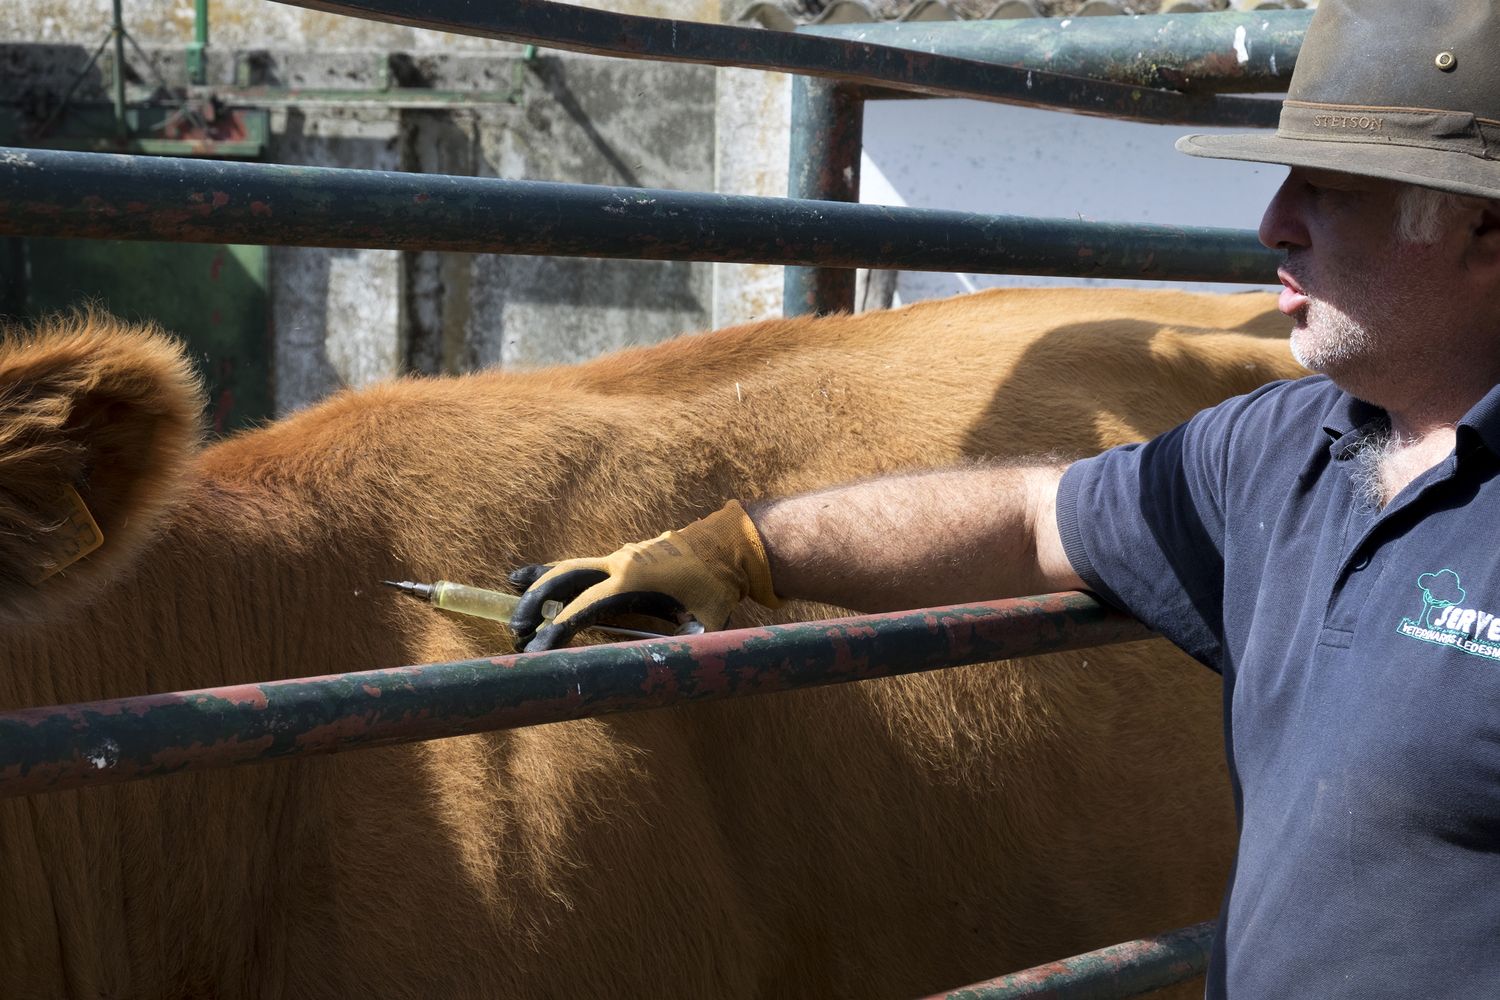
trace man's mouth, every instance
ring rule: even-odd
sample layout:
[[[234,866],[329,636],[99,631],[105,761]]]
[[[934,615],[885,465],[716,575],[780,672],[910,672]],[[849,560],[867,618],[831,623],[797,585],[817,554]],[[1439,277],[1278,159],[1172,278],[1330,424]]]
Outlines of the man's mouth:
[[[1278,301],[1279,311],[1290,317],[1294,317],[1307,307],[1309,297],[1300,284],[1284,267],[1278,270],[1278,277],[1283,286]]]

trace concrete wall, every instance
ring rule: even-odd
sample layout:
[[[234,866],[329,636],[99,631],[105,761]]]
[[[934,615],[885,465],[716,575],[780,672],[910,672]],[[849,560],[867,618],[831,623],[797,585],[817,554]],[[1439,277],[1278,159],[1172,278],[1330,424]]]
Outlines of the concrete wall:
[[[239,85],[339,89],[350,93],[339,99],[262,99],[272,113],[271,161],[768,195],[785,194],[790,78],[776,74],[600,59],[550,51],[524,63],[520,46],[327,15],[265,0],[216,0],[211,6],[210,83],[228,95]],[[296,409],[341,384],[357,385],[407,369],[435,373],[495,364],[525,366],[572,360],[614,348],[780,314],[781,267],[275,248],[271,265],[277,409]],[[1170,149],[1178,129],[1135,125],[972,102],[873,102],[866,108],[864,201],[1035,215],[1252,227],[1281,172],[1277,168],[1194,160]],[[108,26],[110,0],[11,0],[0,6],[0,99],[64,90]],[[192,34],[189,0],[124,0],[127,23],[169,81],[185,80],[183,47]],[[1049,279],[905,273],[899,276],[898,299],[908,301],[998,284],[1036,284]],[[732,0],[620,0],[602,5],[622,12],[729,20],[739,5]],[[422,88],[471,93],[460,107],[412,98]],[[80,93],[104,98],[109,52]],[[146,97],[151,73],[132,55],[135,99]],[[381,91],[405,87],[399,100]]]
[[[227,100],[245,101],[243,86],[272,88],[249,102],[270,110],[272,132],[268,162],[710,191],[713,184],[714,69],[607,59],[544,50],[523,62],[521,46],[337,17],[261,0],[217,0],[211,6],[209,85]],[[407,370],[438,373],[488,365],[528,366],[573,360],[710,326],[713,270],[708,264],[273,247],[271,285],[276,410],[287,413],[342,385],[360,385]],[[108,28],[110,1],[11,0],[0,7],[0,97],[44,108],[68,87]],[[155,66],[128,52],[131,101],[148,99],[157,73],[175,86],[186,82],[183,46],[191,36],[191,2],[125,0],[125,23]],[[621,12],[713,18],[718,4],[662,1],[612,4]],[[85,101],[106,99],[112,53],[106,52],[76,95]],[[422,99],[423,88],[474,95],[456,106]],[[307,96],[307,89],[337,89],[344,96]]]
[[[786,75],[723,67],[717,71],[715,122],[714,179],[715,191],[770,197],[784,197],[788,189],[789,131],[792,78]],[[713,268],[713,326],[717,328],[782,314],[783,267],[774,265],[714,263]]]
[[[230,49],[266,48],[324,48],[450,52],[463,50],[494,51],[515,47],[503,43],[333,15],[268,0],[210,0],[210,44]],[[0,7],[0,39],[61,43],[97,43],[107,32],[112,10],[111,0],[6,0]],[[123,14],[129,30],[143,45],[185,45],[193,38],[194,8],[193,0],[123,0]],[[582,6],[636,15],[712,21],[720,16],[720,0],[590,0]]]

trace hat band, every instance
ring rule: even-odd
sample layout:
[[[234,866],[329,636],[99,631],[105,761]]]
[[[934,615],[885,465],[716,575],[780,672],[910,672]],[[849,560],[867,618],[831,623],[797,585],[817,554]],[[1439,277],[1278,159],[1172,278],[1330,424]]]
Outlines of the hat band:
[[[1471,113],[1415,108],[1347,106],[1287,100],[1283,103],[1277,134],[1285,138],[1397,145],[1458,152],[1493,160],[1500,159],[1500,122],[1479,118]]]

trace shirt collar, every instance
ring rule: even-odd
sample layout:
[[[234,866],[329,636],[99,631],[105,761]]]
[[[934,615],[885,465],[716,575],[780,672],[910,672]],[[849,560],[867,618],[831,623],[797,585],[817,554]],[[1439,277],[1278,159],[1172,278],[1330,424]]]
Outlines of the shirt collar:
[[[1375,422],[1385,425],[1388,419],[1383,409],[1341,391],[1324,418],[1323,429],[1330,439],[1330,453],[1336,458],[1347,458],[1353,447],[1371,431]],[[1458,422],[1460,445],[1466,444],[1465,437],[1480,442],[1493,454],[1500,455],[1500,385],[1496,385]]]
[[[1488,391],[1468,412],[1458,425],[1460,438],[1465,435],[1465,430],[1480,442],[1493,454],[1500,455],[1500,384]]]
[[[1330,439],[1329,452],[1336,459],[1348,458],[1354,448],[1374,427],[1378,421],[1383,426],[1387,421],[1385,411],[1379,407],[1356,398],[1341,390],[1324,418],[1323,429]]]

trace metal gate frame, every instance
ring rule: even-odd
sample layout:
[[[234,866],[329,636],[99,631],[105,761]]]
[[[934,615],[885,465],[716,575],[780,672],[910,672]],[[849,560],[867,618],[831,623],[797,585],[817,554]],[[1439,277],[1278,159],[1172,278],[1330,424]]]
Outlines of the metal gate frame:
[[[428,28],[625,57],[739,66],[796,73],[791,198],[773,199],[607,187],[0,148],[0,235],[383,248],[790,264],[785,295],[790,311],[825,311],[852,305],[854,267],[1230,281],[1269,281],[1279,257],[1239,230],[1044,220],[856,205],[863,101],[915,95],[958,96],[1150,121],[1242,126],[1274,124],[1280,102],[1223,95],[1284,89],[1310,14],[1303,12],[1189,15],[1079,20],[1065,45],[1048,26],[1000,22],[825,28],[791,34],[606,13],[540,0],[510,0],[504,9],[475,14],[463,0],[289,0],[302,6]],[[0,798],[167,774],[849,681],[1145,638],[1146,627],[1080,593],[256,684],[0,713]],[[1204,924],[965,988],[950,997],[1127,997],[1202,973],[1214,927]],[[1226,31],[1242,44],[1253,29],[1255,59],[1224,59]]]
[[[815,26],[801,30],[833,38],[856,38],[888,46],[1087,76],[1134,88],[1171,87],[1205,100],[1219,94],[1280,92],[1286,90],[1312,11],[1300,10],[1070,19],[1065,28],[1057,18],[992,21]],[[833,79],[798,75],[793,82],[789,197],[858,202],[864,105],[866,101],[908,99],[925,95]],[[786,270],[783,295],[787,314],[854,311],[854,271],[799,267]],[[1202,233],[1190,241],[1211,258],[1229,250]],[[1238,116],[1212,113],[1204,124],[1239,126]],[[1111,277],[1152,278],[1147,257],[1140,270]],[[1224,280],[1245,280],[1243,271],[1229,267]],[[1084,259],[1073,276],[1094,276]],[[1274,267],[1265,273],[1267,283],[1274,284]]]

